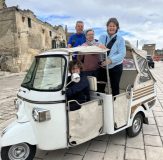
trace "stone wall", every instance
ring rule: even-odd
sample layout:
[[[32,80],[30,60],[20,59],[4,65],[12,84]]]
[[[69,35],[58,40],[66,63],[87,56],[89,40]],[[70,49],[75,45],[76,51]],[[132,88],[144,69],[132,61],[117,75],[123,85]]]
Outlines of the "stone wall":
[[[16,7],[12,7],[1,10],[0,11],[0,64],[1,70],[9,71],[14,72],[26,71],[29,67],[31,63],[34,56],[42,51],[50,49],[53,47],[65,47],[66,41],[66,35],[64,30],[62,26],[57,26],[53,27],[53,26],[47,23],[45,23],[36,18],[32,11],[28,10],[21,10]]]
[[[9,12],[8,9],[3,9],[5,10],[0,10],[0,65],[1,69],[7,71],[11,71],[9,70],[13,71],[18,69],[15,69],[15,63],[17,55],[18,50],[18,46],[17,46],[15,41],[16,33],[16,27],[15,16],[15,12],[12,8]]]

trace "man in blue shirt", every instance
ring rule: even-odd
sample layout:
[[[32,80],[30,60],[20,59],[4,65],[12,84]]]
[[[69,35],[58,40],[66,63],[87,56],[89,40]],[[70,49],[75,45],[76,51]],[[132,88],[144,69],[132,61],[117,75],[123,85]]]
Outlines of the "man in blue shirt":
[[[75,26],[76,32],[76,33],[70,36],[68,42],[68,48],[75,47],[79,46],[86,42],[86,38],[84,33],[83,32],[84,28],[84,24],[83,21],[77,21],[76,24],[76,28]],[[76,55],[72,57],[74,58],[73,59],[77,60],[75,59],[77,59],[77,55]]]

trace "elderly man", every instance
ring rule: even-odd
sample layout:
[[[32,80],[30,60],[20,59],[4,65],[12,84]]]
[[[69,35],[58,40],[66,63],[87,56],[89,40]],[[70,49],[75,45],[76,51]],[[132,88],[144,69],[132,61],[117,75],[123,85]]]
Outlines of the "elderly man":
[[[83,21],[77,21],[76,24],[76,28],[75,26],[76,32],[76,33],[70,36],[68,42],[68,48],[75,47],[79,46],[86,42],[86,38],[83,32],[84,28],[84,24]],[[74,57],[73,55],[73,59],[76,60],[77,58],[76,54]]]

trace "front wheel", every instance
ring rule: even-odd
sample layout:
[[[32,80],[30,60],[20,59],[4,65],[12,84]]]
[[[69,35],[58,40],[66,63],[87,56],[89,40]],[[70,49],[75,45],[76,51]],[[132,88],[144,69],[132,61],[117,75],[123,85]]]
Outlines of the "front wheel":
[[[127,128],[127,134],[129,137],[133,137],[137,136],[140,132],[142,128],[143,122],[143,118],[141,114],[139,113],[135,115],[133,122],[131,127]]]
[[[18,144],[10,146],[2,147],[1,152],[1,156],[2,160],[33,160],[34,157],[36,152],[36,147],[35,145],[31,145],[26,143],[22,143]]]

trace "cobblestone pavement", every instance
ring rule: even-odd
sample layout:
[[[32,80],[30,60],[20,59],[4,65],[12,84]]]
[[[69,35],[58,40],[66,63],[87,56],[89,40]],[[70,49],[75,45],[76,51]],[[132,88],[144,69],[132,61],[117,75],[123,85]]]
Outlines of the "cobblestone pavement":
[[[149,116],[149,125],[144,125],[142,130],[140,134],[136,137],[132,138],[127,138],[125,131],[119,133],[114,135],[109,135],[101,136],[88,142],[73,148],[54,151],[48,151],[50,152],[38,150],[36,156],[35,160],[163,160],[163,68],[163,62],[156,62],[156,68],[151,70],[153,74],[157,81],[157,86],[158,100],[156,105],[151,112]],[[7,124],[7,120],[13,117],[15,112],[13,104],[13,100],[19,85],[22,80],[23,76],[15,76],[3,79],[4,78],[0,79],[1,90],[0,95],[0,131]]]
[[[15,117],[15,113],[14,100],[16,98],[16,94],[19,88],[21,83],[24,76],[24,74],[15,74],[11,75],[7,74],[8,75],[4,76],[1,74],[0,75],[0,90],[1,88],[0,95],[0,132],[6,125],[8,120]]]

